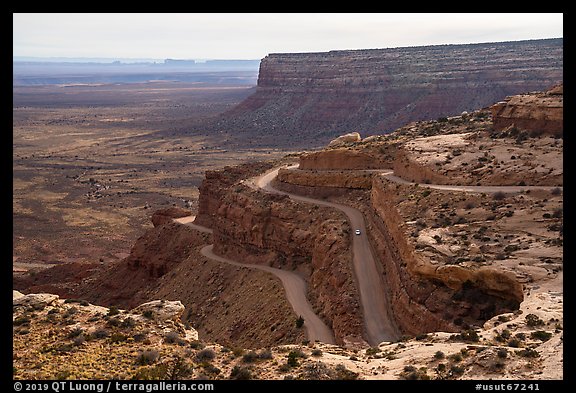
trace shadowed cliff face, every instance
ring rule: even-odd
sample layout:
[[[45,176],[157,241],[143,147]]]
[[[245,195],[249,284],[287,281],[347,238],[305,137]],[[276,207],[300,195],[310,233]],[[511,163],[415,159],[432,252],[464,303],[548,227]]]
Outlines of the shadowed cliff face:
[[[270,54],[261,61],[257,92],[223,115],[217,124],[237,137],[246,133],[259,137],[253,143],[298,144],[324,144],[334,137],[344,132],[359,131],[363,136],[386,133],[412,121],[448,116],[487,106],[508,96],[535,90],[544,90],[561,81],[563,69],[563,39],[549,39],[500,43],[341,51],[318,53]]]

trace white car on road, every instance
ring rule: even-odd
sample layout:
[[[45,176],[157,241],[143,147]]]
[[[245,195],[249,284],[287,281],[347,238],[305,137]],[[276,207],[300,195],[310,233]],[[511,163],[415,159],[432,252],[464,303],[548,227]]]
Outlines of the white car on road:
[[[356,229],[355,232],[356,235],[360,235],[361,233],[360,229]]]

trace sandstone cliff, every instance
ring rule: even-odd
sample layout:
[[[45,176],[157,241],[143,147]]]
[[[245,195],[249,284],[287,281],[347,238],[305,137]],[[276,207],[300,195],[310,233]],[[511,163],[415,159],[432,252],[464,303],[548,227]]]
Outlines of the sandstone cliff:
[[[459,320],[458,324],[474,325],[491,316],[517,309],[523,299],[522,286],[516,280],[514,275],[487,268],[480,271],[476,271],[453,265],[434,265],[427,257],[420,254],[409,241],[410,236],[402,230],[406,221],[397,210],[398,203],[404,193],[399,191],[398,186],[375,176],[372,188],[369,209],[366,210],[366,216],[374,246],[384,267],[386,281],[392,294],[391,305],[398,324],[405,333],[418,334],[422,332],[439,331],[457,331],[461,328],[453,322]]]
[[[372,182],[372,174],[364,172],[355,173],[351,171],[319,171],[311,170],[289,169],[282,168],[279,172],[277,177],[278,181],[294,185],[313,187],[319,189],[323,187],[327,188],[364,189],[371,188]]]
[[[344,170],[365,169],[372,169],[391,168],[394,160],[396,146],[393,144],[380,145],[365,143],[357,143],[352,146],[341,148],[326,149],[303,154],[299,158],[299,169],[330,170],[335,170],[340,169]]]
[[[560,85],[546,92],[537,94],[527,94],[509,97],[505,100],[494,105],[491,108],[494,125],[494,130],[501,131],[509,127],[514,127],[522,131],[527,131],[534,135],[539,135],[546,134],[559,137],[563,136],[563,85]]]
[[[340,134],[357,131],[364,135],[387,133],[412,121],[449,116],[490,105],[510,95],[546,89],[563,80],[563,39],[549,39],[512,42],[362,50],[335,51],[319,53],[270,54],[261,61],[256,93],[222,116],[217,123],[218,130],[226,129],[231,137],[251,135],[255,144],[324,145]]]

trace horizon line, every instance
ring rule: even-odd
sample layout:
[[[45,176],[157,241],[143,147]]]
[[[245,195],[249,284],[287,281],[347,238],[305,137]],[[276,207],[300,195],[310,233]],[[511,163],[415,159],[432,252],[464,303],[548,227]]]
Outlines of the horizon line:
[[[73,56],[40,56],[18,55],[13,55],[13,62],[20,61],[39,62],[49,60],[55,62],[68,62],[72,63],[77,62],[71,60],[92,60],[91,62],[103,61],[112,63],[117,62],[126,62],[123,64],[138,63],[165,62],[166,60],[203,62],[214,61],[259,61],[264,58],[252,58],[248,59],[230,58],[180,58],[168,57],[160,58],[138,57],[125,57]],[[294,52],[269,52],[265,57],[271,55],[292,53],[295,54],[307,54],[330,53],[342,51],[355,51],[380,50],[410,48],[444,46],[458,46],[473,45],[514,43],[521,42],[553,40],[563,39],[563,36],[555,37],[513,40],[462,43],[451,43],[437,44],[419,45],[355,49],[335,49],[324,51]],[[16,58],[23,58],[29,60],[21,60]]]

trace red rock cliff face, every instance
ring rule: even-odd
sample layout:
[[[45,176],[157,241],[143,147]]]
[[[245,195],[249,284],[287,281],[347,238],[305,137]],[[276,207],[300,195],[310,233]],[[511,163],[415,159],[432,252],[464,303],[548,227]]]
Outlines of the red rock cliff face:
[[[539,135],[546,134],[561,137],[563,136],[563,85],[559,85],[545,93],[518,95],[519,96],[509,97],[505,101],[497,103],[490,108],[492,112],[494,127],[495,130],[500,131],[508,127],[513,126],[520,130],[528,131],[534,135]]]
[[[261,61],[257,91],[223,116],[219,125],[240,134],[247,130],[264,144],[270,136],[275,143],[325,143],[342,132],[359,131],[363,136],[388,132],[412,121],[452,115],[489,105],[507,96],[535,90],[544,90],[563,80],[563,39],[550,39],[499,43],[340,51],[316,53],[270,54]]]
[[[333,329],[337,342],[343,343],[347,340],[356,341],[362,337],[363,325],[358,293],[351,268],[350,231],[344,216],[330,209],[292,202],[288,197],[255,191],[238,182],[249,175],[245,172],[255,170],[238,167],[208,174],[202,185],[197,220],[213,229],[214,253],[245,263],[264,264],[288,270],[296,269],[307,278],[309,300],[321,318]]]
[[[361,169],[370,169],[391,168],[393,164],[395,150],[393,146],[380,149],[371,149],[353,150],[345,148],[318,151],[304,154],[299,157],[299,169],[333,170],[338,169],[346,170]]]
[[[366,213],[367,224],[376,251],[384,268],[384,278],[390,290],[392,309],[399,327],[405,334],[416,334],[435,331],[457,331],[462,329],[453,322],[463,317],[480,322],[490,316],[516,309],[523,299],[522,286],[513,279],[499,272],[490,270],[472,272],[458,267],[450,266],[438,269],[428,264],[425,259],[420,259],[417,253],[407,240],[407,236],[401,229],[401,225],[404,221],[395,207],[397,196],[395,190],[395,186],[380,178],[374,176],[369,209]],[[496,281],[500,285],[492,285]]]

